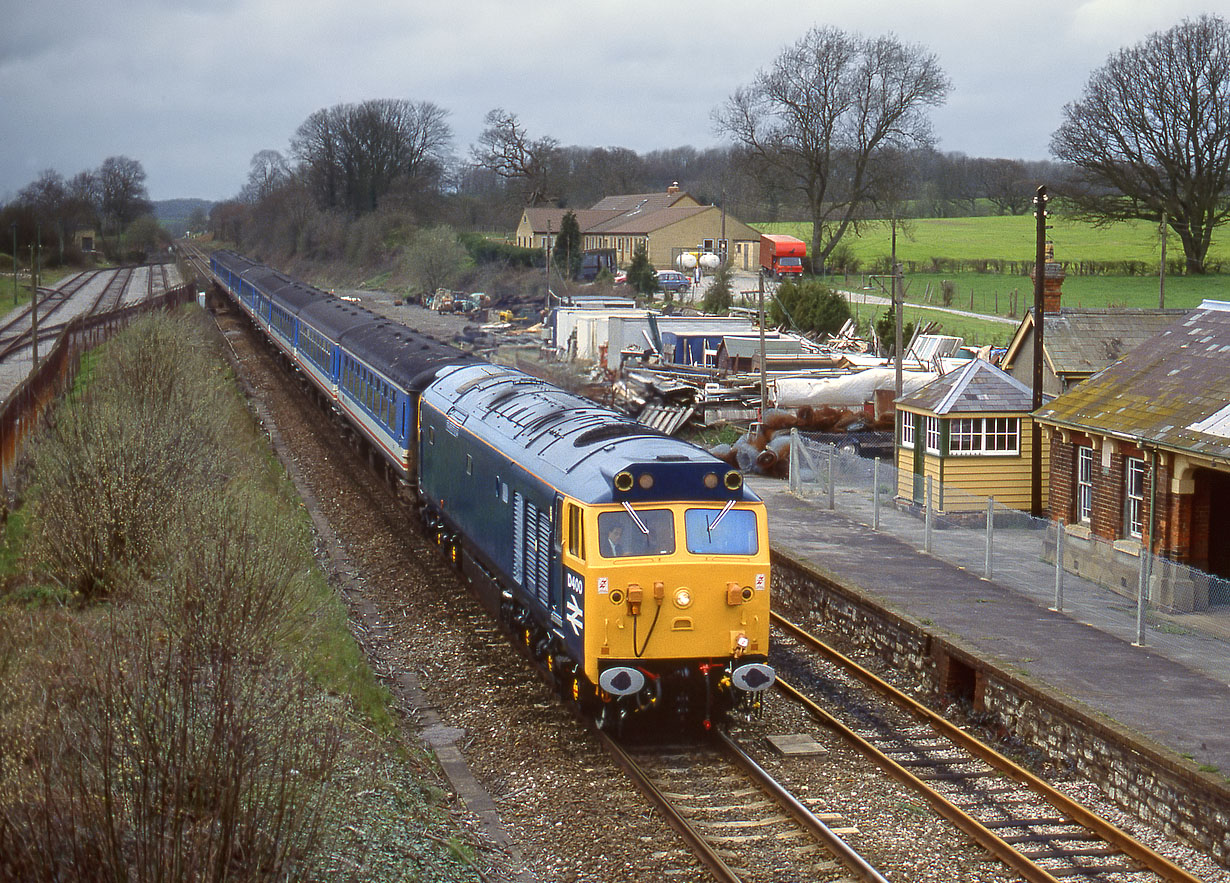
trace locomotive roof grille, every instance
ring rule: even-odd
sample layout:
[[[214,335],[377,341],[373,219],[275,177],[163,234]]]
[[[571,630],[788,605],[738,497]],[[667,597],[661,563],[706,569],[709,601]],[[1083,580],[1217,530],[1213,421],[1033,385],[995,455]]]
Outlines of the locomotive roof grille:
[[[631,422],[626,423],[605,423],[587,430],[583,432],[573,440],[573,446],[579,448],[626,437],[637,436],[660,437],[662,433],[642,424]]]

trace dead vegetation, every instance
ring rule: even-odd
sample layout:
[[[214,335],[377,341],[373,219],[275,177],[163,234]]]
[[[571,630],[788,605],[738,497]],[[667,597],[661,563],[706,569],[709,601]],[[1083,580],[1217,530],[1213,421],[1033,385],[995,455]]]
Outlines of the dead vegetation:
[[[201,328],[184,328],[203,317],[194,311],[189,317],[148,319],[102,349],[89,382],[58,414],[31,457],[25,512],[27,547],[0,607],[0,880],[207,880],[332,879],[343,866],[349,879],[379,879],[364,872],[364,856],[373,848],[342,833],[362,812],[365,792],[383,799],[406,770],[375,770],[378,755],[407,758],[387,717],[375,720],[356,710],[380,692],[339,622],[333,600],[311,557],[311,535]],[[426,850],[442,868],[451,866],[441,846],[422,840],[404,851]],[[376,840],[399,824],[391,817],[369,832]],[[428,819],[438,811],[419,805],[414,811]]]

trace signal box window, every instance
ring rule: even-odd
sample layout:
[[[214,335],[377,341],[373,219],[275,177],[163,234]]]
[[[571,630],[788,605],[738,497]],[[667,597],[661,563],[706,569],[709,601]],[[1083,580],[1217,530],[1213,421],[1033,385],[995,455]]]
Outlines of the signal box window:
[[[665,554],[673,554],[675,547],[674,528],[672,514],[669,510],[636,510],[636,519],[624,511],[600,513],[598,520],[598,530],[601,556],[605,558],[616,558]]]
[[[685,513],[686,547],[691,554],[712,555],[754,555],[758,550],[756,513],[752,511],[731,509],[723,513],[722,509],[688,509]]]

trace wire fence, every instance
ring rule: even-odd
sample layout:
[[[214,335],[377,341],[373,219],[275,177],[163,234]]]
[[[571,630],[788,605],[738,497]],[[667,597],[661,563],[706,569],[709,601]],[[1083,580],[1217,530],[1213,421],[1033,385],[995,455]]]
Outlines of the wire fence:
[[[928,477],[900,474],[891,463],[863,458],[849,448],[833,446],[793,429],[789,457],[789,488],[794,495],[894,536],[920,550],[1036,600],[1040,605],[1074,614],[1094,626],[1139,644],[1168,649],[1168,655],[1197,660],[1202,654],[1216,654],[1221,665],[1230,663],[1230,581],[1143,551],[1140,540],[1109,541],[1091,534],[1087,527],[1038,518],[951,485],[942,485]],[[899,494],[901,478],[909,482],[904,500]]]

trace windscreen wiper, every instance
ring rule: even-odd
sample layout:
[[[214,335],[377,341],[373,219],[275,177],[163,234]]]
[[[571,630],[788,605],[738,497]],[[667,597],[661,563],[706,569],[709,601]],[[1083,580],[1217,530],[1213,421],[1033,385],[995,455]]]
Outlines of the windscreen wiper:
[[[649,530],[632,507],[630,503],[626,500],[622,502],[622,506],[632,519],[637,527],[643,535],[648,536]]]

